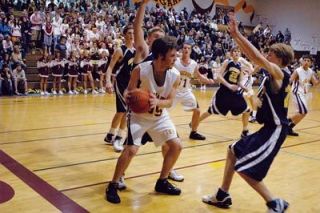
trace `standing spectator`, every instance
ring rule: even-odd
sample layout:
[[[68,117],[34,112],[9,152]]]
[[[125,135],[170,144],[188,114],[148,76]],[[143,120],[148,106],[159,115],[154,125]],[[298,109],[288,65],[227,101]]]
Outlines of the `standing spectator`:
[[[286,44],[290,44],[291,42],[291,33],[288,28],[286,28],[285,32],[285,36],[284,34],[285,38],[284,39]]]
[[[13,44],[11,40],[11,37],[8,35],[6,35],[4,40],[2,42],[2,46],[5,57],[5,61],[9,61],[9,59],[13,51]]]
[[[28,90],[27,83],[27,79],[25,73],[25,72],[22,68],[21,64],[17,63],[19,64],[16,64],[16,68],[13,71],[13,78],[14,82],[15,92],[16,95],[20,95],[22,93],[25,95],[27,95]],[[22,88],[24,89],[21,89]],[[20,92],[21,90],[21,93]]]
[[[50,17],[47,17],[46,22],[43,26],[44,36],[44,43],[43,41],[44,47],[44,51],[47,51],[50,56],[51,54],[52,38],[53,32],[53,28],[51,22]]]
[[[21,39],[21,22],[17,16],[13,21],[10,27],[11,27],[12,31],[12,41],[14,42],[16,41],[20,41]]]
[[[62,19],[58,13],[56,13],[52,20],[53,34],[54,47],[56,47],[56,44],[57,46],[59,39],[60,41],[61,34],[61,30],[60,28],[62,23]]]
[[[276,36],[276,41],[279,43],[283,43],[284,41],[284,36],[280,30],[279,30]]]
[[[40,11],[37,8],[34,13],[30,16],[30,20],[32,25],[31,30],[32,28],[32,39],[35,43],[36,47],[41,47],[41,32],[43,20],[43,18]]]
[[[27,16],[23,16],[22,18],[21,29],[22,38],[21,42],[23,50],[22,55],[23,53],[22,57],[25,58],[25,56],[29,51],[29,47],[31,39],[32,32],[31,29],[32,25],[28,17]]]

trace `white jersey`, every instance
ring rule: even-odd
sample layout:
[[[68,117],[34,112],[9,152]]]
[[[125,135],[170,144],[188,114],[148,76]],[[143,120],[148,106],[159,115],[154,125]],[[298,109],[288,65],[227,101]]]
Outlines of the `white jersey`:
[[[155,80],[154,74],[153,71],[152,61],[148,61],[140,64],[140,82],[141,80],[140,88],[149,91],[153,93],[160,99],[167,99],[172,90],[173,86],[176,81],[180,76],[179,71],[174,68],[167,70],[164,85],[160,86],[158,86]],[[159,120],[161,117],[169,115],[166,109],[161,109],[157,107],[156,109],[151,109],[150,112],[146,113],[138,113],[140,114],[133,113],[133,115],[140,117],[142,117],[148,120]]]
[[[180,58],[178,58],[175,63],[174,66],[180,73],[180,81],[181,79],[179,86],[177,90],[177,93],[183,92],[190,91],[192,90],[191,83],[191,78],[193,77],[195,68],[197,67],[197,62],[193,61],[195,60],[190,59],[190,63],[186,66],[183,64]]]
[[[300,67],[296,69],[296,71],[298,76],[298,80],[297,80],[293,83],[292,90],[293,93],[307,94],[310,86],[310,82],[312,78],[313,74],[313,71],[309,68],[306,70],[305,71],[303,67]]]

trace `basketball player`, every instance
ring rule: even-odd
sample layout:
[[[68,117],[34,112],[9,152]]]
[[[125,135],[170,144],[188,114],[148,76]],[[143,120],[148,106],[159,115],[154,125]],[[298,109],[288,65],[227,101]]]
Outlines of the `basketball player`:
[[[300,67],[295,70],[291,76],[291,79],[290,79],[293,83],[292,90],[292,94],[294,103],[296,110],[296,114],[290,117],[289,122],[289,132],[288,134],[292,136],[299,136],[299,134],[293,131],[293,127],[297,125],[306,115],[308,112],[307,96],[310,85],[311,82],[313,86],[319,84],[319,80],[315,77],[314,73],[310,68],[310,67],[312,63],[312,57],[309,55],[304,55],[302,58],[302,63]]]
[[[212,103],[207,112],[203,113],[200,118],[200,122],[214,113],[215,114],[220,114],[226,116],[229,111],[234,115],[238,115],[242,114],[242,118],[243,128],[242,132],[241,137],[246,137],[248,134],[248,122],[250,110],[242,94],[241,93],[241,89],[247,91],[247,88],[243,86],[240,82],[243,74],[241,70],[241,65],[239,61],[238,61],[241,54],[239,48],[235,47],[230,50],[231,59],[227,59],[221,66],[220,71],[217,75],[217,78],[220,83],[220,86],[215,95],[212,101]]]
[[[229,26],[231,35],[244,53],[252,62],[266,70],[268,78],[264,83],[264,91],[257,114],[257,122],[264,124],[262,128],[256,132],[236,142],[229,146],[222,185],[214,195],[207,195],[202,198],[203,202],[222,208],[227,208],[232,205],[232,201],[229,192],[234,172],[235,171],[255,190],[262,196],[265,201],[268,208],[268,212],[283,212],[288,208],[289,204],[283,199],[276,199],[266,186],[263,181],[269,169],[274,158],[278,152],[287,135],[288,128],[287,109],[288,104],[286,100],[289,89],[289,80],[290,76],[289,71],[286,66],[292,61],[294,52],[291,47],[285,44],[275,44],[271,46],[267,59],[239,32],[234,14],[229,12],[230,21]]]
[[[173,195],[180,195],[181,190],[170,183],[167,179],[170,171],[173,167],[181,151],[182,147],[180,140],[177,135],[175,127],[170,118],[166,108],[171,107],[180,81],[180,76],[178,71],[173,66],[176,59],[176,39],[172,37],[166,36],[166,37],[157,39],[153,42],[152,51],[154,59],[139,65],[133,70],[127,90],[126,96],[130,98],[130,92],[139,87],[143,89],[151,92],[150,102],[151,106],[149,112],[140,114],[129,112],[128,117],[128,136],[126,141],[126,145],[118,160],[113,178],[106,190],[106,197],[109,202],[114,203],[120,203],[120,198],[117,192],[117,186],[119,179],[125,171],[132,159],[136,154],[143,142],[142,140],[145,133],[148,133],[153,138],[155,146],[161,146],[165,143],[168,147],[168,151],[164,157],[163,166],[159,178],[156,183],[155,188],[157,192]]]
[[[125,128],[127,124],[126,121],[126,114],[127,108],[123,94],[128,85],[131,73],[133,66],[133,59],[135,54],[135,50],[133,46],[133,41],[134,37],[133,32],[133,26],[129,25],[124,28],[123,33],[125,40],[125,44],[116,50],[112,56],[111,61],[107,70],[106,77],[106,88],[108,93],[113,93],[113,87],[111,81],[111,73],[115,66],[119,67],[116,73],[116,78],[114,85],[116,96],[116,113],[113,118],[110,129],[105,138],[105,142],[109,144],[113,144],[113,147],[116,152],[119,152],[123,150],[123,143],[126,136]],[[114,138],[115,134],[117,136]],[[116,132],[118,128],[118,132]]]
[[[209,84],[213,84],[214,82],[213,80],[206,77],[199,72],[199,67],[196,61],[195,61],[190,58],[192,47],[191,43],[184,43],[181,58],[177,59],[174,66],[180,73],[180,84],[177,90],[177,93],[175,98],[174,105],[179,101],[183,106],[185,111],[191,111],[193,112],[191,124],[191,132],[188,138],[195,140],[206,140],[205,136],[198,133],[197,130],[199,123],[200,111],[199,106],[195,97],[192,92],[191,83],[191,77],[195,77],[199,79],[202,83]]]
[[[146,6],[149,1],[150,0],[143,0],[140,4],[140,6],[137,11],[136,16],[136,17],[133,24],[134,26],[134,43],[137,50],[136,54],[134,58],[134,64],[138,64],[142,62],[151,61],[153,60],[153,54],[151,50],[151,47],[154,41],[157,39],[165,36],[165,32],[161,28],[157,27],[154,27],[149,30],[147,35],[147,39],[145,41],[144,37],[143,24],[145,13]],[[174,169],[170,173],[169,178],[175,181],[182,182],[184,179],[183,175],[178,174]],[[163,157],[165,157],[168,150],[168,147],[165,143],[162,147],[162,153]],[[148,141],[152,142],[152,138],[150,138],[148,134],[146,137],[148,137]]]

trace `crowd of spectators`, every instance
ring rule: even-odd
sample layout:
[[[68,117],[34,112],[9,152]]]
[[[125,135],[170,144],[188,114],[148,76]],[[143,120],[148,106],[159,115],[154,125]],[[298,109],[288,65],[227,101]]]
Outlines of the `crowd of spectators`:
[[[43,71],[47,69],[49,74],[39,75],[43,78],[48,78],[51,74],[51,69],[59,64],[62,73],[55,76],[54,85],[53,94],[63,94],[61,87],[61,81],[66,80],[74,70],[70,70],[69,65],[76,61],[77,66],[71,69],[76,69],[78,83],[84,82],[83,89],[84,94],[88,92],[86,84],[88,79],[92,93],[104,93],[104,72],[102,68],[106,66],[115,48],[119,47],[122,43],[121,31],[124,26],[133,22],[136,8],[128,7],[129,1],[78,0],[58,1],[51,0],[50,2],[42,1],[19,0],[17,1],[2,1],[0,15],[0,39],[1,43],[0,52],[0,64],[2,89],[0,89],[4,94],[20,94],[19,87],[25,94],[27,90],[27,83],[25,74],[26,66],[24,58],[30,50],[41,49],[43,54],[38,63],[38,69]],[[218,66],[225,59],[225,55],[234,44],[228,33],[214,30],[217,24],[227,24],[228,18],[225,11],[217,10],[215,16],[211,17],[207,14],[200,14],[193,11],[189,13],[185,7],[180,13],[171,8],[167,9],[156,5],[156,7],[148,8],[145,15],[145,32],[156,25],[164,29],[167,34],[177,37],[180,47],[186,41],[193,43],[192,58],[199,62],[204,70],[209,70]],[[249,36],[251,42],[260,49],[267,47],[275,42],[285,42],[290,43],[291,37],[289,30],[287,29],[284,36],[281,32],[274,36],[269,26],[258,25]],[[70,82],[65,90],[72,94],[78,93],[73,88],[78,86]],[[49,94],[46,85],[41,85],[41,94]],[[99,90],[95,91],[95,78],[99,82],[98,86]],[[19,16],[13,15],[16,10],[20,11]],[[245,33],[244,27],[239,28]],[[23,82],[20,87],[19,82]]]

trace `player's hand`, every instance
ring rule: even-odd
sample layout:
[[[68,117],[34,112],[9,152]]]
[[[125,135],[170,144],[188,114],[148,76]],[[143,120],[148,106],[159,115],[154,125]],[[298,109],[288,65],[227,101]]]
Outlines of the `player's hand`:
[[[208,79],[207,85],[208,84],[214,84],[216,82],[212,79]]]
[[[155,94],[151,93],[150,94],[150,99],[149,100],[150,104],[150,108],[156,108],[156,107],[159,103],[160,100],[157,98]]]
[[[107,80],[106,85],[106,87],[107,93],[112,94],[113,92],[113,86],[111,82],[110,81],[108,82]]]
[[[238,85],[229,85],[229,87],[228,87],[231,91],[235,92],[238,91],[239,87]]]
[[[228,15],[230,20],[228,24],[229,31],[231,35],[231,36],[235,36],[239,31],[238,28],[238,24],[234,13],[233,12],[229,12]]]

